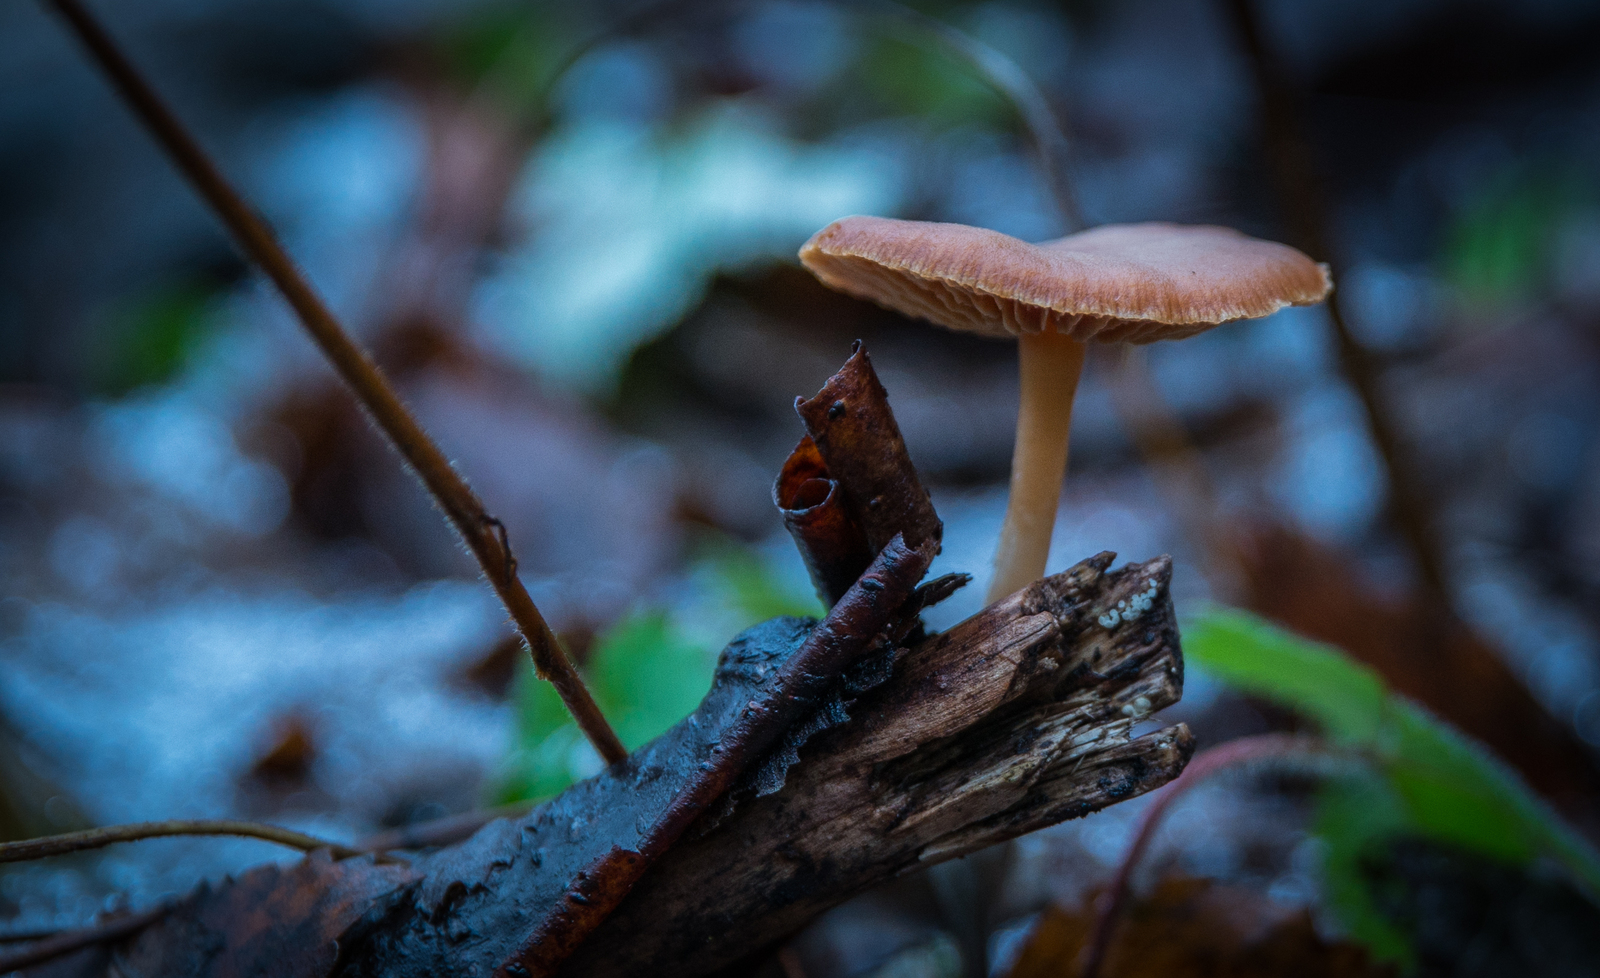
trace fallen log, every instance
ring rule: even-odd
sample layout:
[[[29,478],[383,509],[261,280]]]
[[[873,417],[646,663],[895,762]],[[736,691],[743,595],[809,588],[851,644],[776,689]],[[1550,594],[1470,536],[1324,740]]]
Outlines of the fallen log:
[[[1178,700],[1183,667],[1168,589],[1171,562],[1165,557],[1109,572],[1112,555],[1102,554],[1035,585],[901,654],[889,678],[851,704],[848,721],[812,736],[775,794],[742,798],[731,812],[707,812],[655,863],[560,971],[564,976],[709,975],[763,952],[826,909],[879,882],[1136,796],[1177,777],[1193,748],[1189,731],[1180,725],[1135,737],[1152,712]],[[560,798],[520,818],[495,820],[466,842],[402,868],[316,853],[291,868],[266,867],[193,895],[166,917],[117,947],[90,948],[42,967],[52,975],[406,974],[422,963],[384,958],[369,938],[386,907],[431,866],[451,865],[456,850],[498,845],[506,852],[501,868],[469,885],[442,888],[450,896],[407,924],[433,932],[446,948],[498,937],[478,932],[453,910],[507,899],[539,870],[538,859],[514,858]]]
[[[114,951],[101,945],[49,966],[55,974],[273,975],[285,978],[410,978],[444,973],[529,978],[551,975],[710,974],[757,954],[827,908],[881,881],[1134,796],[1174,778],[1187,760],[1192,742],[1181,726],[1135,738],[1134,729],[1181,694],[1182,663],[1168,589],[1171,565],[1165,557],[1112,572],[1108,553],[1024,589],[945,634],[924,639],[917,613],[967,581],[954,574],[918,586],[937,548],[941,524],[908,459],[884,391],[860,347],[817,397],[796,404],[809,432],[785,468],[774,494],[831,610],[822,622],[780,617],[748,630],[723,650],[711,691],[690,716],[622,761],[526,814],[490,821],[469,837],[396,864],[317,851],[292,868],[264,867],[192,894]]]
[[[773,945],[819,913],[874,884],[1142,794],[1177,777],[1193,749],[1192,735],[1181,725],[1134,737],[1135,729],[1181,694],[1183,665],[1168,589],[1171,567],[1166,557],[1108,572],[1113,555],[1102,554],[1018,593],[903,655],[891,680],[858,701],[851,721],[812,740],[781,792],[748,802],[715,827],[694,829],[654,866],[561,972],[585,978],[645,974],[667,978],[712,974]]]

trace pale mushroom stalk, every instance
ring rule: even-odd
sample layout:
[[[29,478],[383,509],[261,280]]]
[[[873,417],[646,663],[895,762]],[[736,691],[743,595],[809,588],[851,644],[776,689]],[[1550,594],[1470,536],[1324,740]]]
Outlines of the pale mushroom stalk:
[[[1073,405],[1087,347],[1081,342],[1052,330],[1019,335],[1021,394],[1008,503],[994,560],[994,574],[986,595],[990,605],[1043,577],[1068,459]]]

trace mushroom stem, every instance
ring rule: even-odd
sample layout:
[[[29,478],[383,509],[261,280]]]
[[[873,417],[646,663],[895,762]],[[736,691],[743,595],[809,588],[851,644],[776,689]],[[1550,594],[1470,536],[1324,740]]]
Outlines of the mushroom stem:
[[[1042,578],[1045,569],[1062,484],[1066,470],[1073,402],[1084,362],[1085,344],[1052,331],[1019,335],[1021,395],[1008,504],[994,563],[994,574],[986,598],[991,604]]]

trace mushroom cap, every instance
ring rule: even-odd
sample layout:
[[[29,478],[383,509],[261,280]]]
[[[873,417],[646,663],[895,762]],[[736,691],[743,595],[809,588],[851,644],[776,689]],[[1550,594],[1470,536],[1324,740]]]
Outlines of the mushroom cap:
[[[1187,337],[1232,320],[1266,316],[1287,306],[1322,302],[1332,287],[1327,267],[1286,245],[1255,239],[1228,228],[1151,223],[1103,226],[1037,245],[990,230],[961,225],[854,215],[835,222],[814,235],[799,252],[805,266],[832,288],[947,327],[997,337],[1050,330],[1084,341],[1141,343]]]

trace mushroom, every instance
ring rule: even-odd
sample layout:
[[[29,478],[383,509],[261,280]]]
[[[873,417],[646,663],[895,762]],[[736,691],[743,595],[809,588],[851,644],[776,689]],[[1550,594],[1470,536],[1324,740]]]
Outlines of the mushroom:
[[[1332,288],[1327,268],[1289,246],[1255,239],[1228,228],[1154,223],[1102,226],[1042,244],[1031,244],[994,231],[962,225],[855,216],[836,221],[813,236],[799,251],[804,266],[830,287],[948,328],[1019,341],[1021,396],[1008,504],[987,599],[993,603],[1043,576],[1067,459],[1072,406],[1088,341],[1141,343],[1189,337],[1228,321],[1266,316],[1287,306],[1319,303]]]

